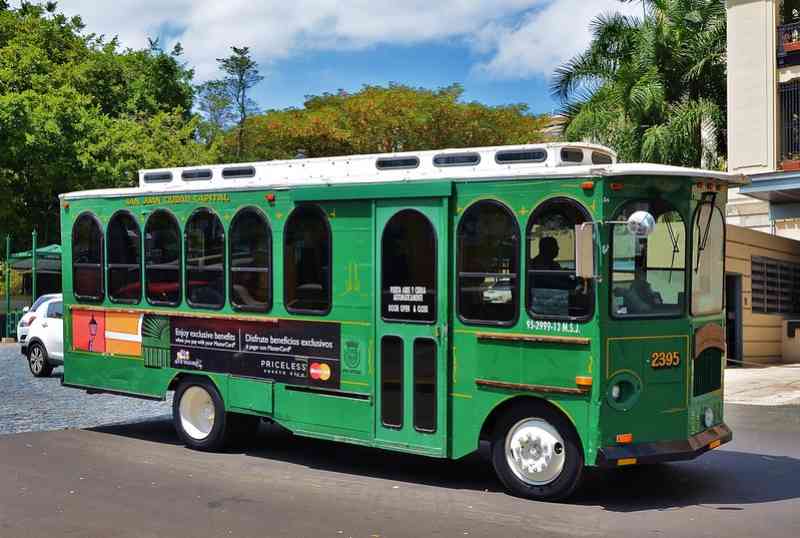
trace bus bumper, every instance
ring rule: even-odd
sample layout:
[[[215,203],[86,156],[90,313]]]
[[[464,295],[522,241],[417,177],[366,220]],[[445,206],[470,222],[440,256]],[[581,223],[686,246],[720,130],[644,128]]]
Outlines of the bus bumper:
[[[721,423],[686,439],[681,440],[602,447],[598,452],[596,467],[617,467],[626,465],[655,463],[672,461],[691,460],[706,452],[732,440],[732,432],[726,424]]]

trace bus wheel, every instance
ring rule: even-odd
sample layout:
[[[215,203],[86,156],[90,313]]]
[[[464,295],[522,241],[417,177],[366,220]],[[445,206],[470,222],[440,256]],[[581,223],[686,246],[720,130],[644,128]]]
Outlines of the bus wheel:
[[[173,421],[179,437],[187,447],[199,450],[211,451],[223,448],[227,440],[226,429],[226,414],[222,399],[212,382],[208,379],[196,378],[182,381],[177,388],[173,401]]]
[[[553,501],[563,499],[572,494],[579,484],[583,472],[584,460],[579,440],[568,420],[555,411],[540,405],[527,405],[514,408],[502,419],[495,430],[492,445],[492,460],[497,476],[513,495],[529,499]]]
[[[53,368],[49,363],[47,357],[47,353],[44,347],[38,343],[34,343],[29,347],[28,354],[28,362],[31,373],[36,377],[48,377],[51,375]]]

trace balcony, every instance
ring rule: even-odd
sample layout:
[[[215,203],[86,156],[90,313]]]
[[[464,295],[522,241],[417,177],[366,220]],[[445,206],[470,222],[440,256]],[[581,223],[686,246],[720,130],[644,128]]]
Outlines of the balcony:
[[[779,93],[780,105],[780,154],[781,168],[786,171],[800,170],[800,79],[791,82],[780,84]]]
[[[800,64],[800,22],[791,22],[793,23],[779,25],[777,31],[777,55],[778,67],[785,67]]]

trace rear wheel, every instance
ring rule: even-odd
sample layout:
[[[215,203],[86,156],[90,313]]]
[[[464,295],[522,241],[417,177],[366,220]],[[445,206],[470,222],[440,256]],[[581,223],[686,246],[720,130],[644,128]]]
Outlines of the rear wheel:
[[[201,378],[194,378],[182,381],[177,388],[173,402],[173,420],[178,435],[185,445],[194,449],[208,451],[219,450],[227,444],[229,426],[222,399],[213,383],[209,379]]]
[[[53,368],[48,362],[47,353],[43,345],[35,343],[28,347],[28,362],[31,373],[36,377],[48,377],[51,375]]]
[[[579,484],[583,471],[584,462],[582,448],[573,427],[563,415],[543,405],[527,404],[512,409],[500,422],[495,430],[492,445],[492,461],[499,479],[514,495],[530,499],[552,501],[564,499],[573,493]]]

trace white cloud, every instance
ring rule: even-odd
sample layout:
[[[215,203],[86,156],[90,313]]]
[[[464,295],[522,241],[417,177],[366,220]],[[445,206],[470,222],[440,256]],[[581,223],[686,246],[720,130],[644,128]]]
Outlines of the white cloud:
[[[637,3],[624,4],[616,0],[553,0],[543,9],[527,13],[518,24],[505,26],[491,22],[475,34],[474,50],[490,53],[490,58],[476,66],[475,71],[499,78],[529,78],[535,76],[549,77],[557,67],[585,49],[591,40],[589,24],[598,14],[616,11],[631,14],[641,14],[641,5]]]
[[[188,62],[195,67],[199,81],[218,76],[216,58],[227,56],[231,45],[248,45],[264,71],[271,62],[310,50],[333,50],[358,48],[387,44],[414,44],[454,38],[464,39],[476,53],[489,58],[480,65],[480,70],[492,76],[522,78],[549,73],[552,67],[578,51],[588,42],[587,22],[602,10],[625,5],[613,0],[437,0],[288,0],[115,0],[111,3],[92,0],[61,0],[58,7],[67,14],[80,14],[87,25],[87,31],[110,36],[118,35],[123,45],[138,48],[145,46],[148,36],[158,36],[164,28],[178,29],[164,48],[171,47],[174,41],[182,42]],[[508,27],[508,21],[521,18],[522,23]]]

